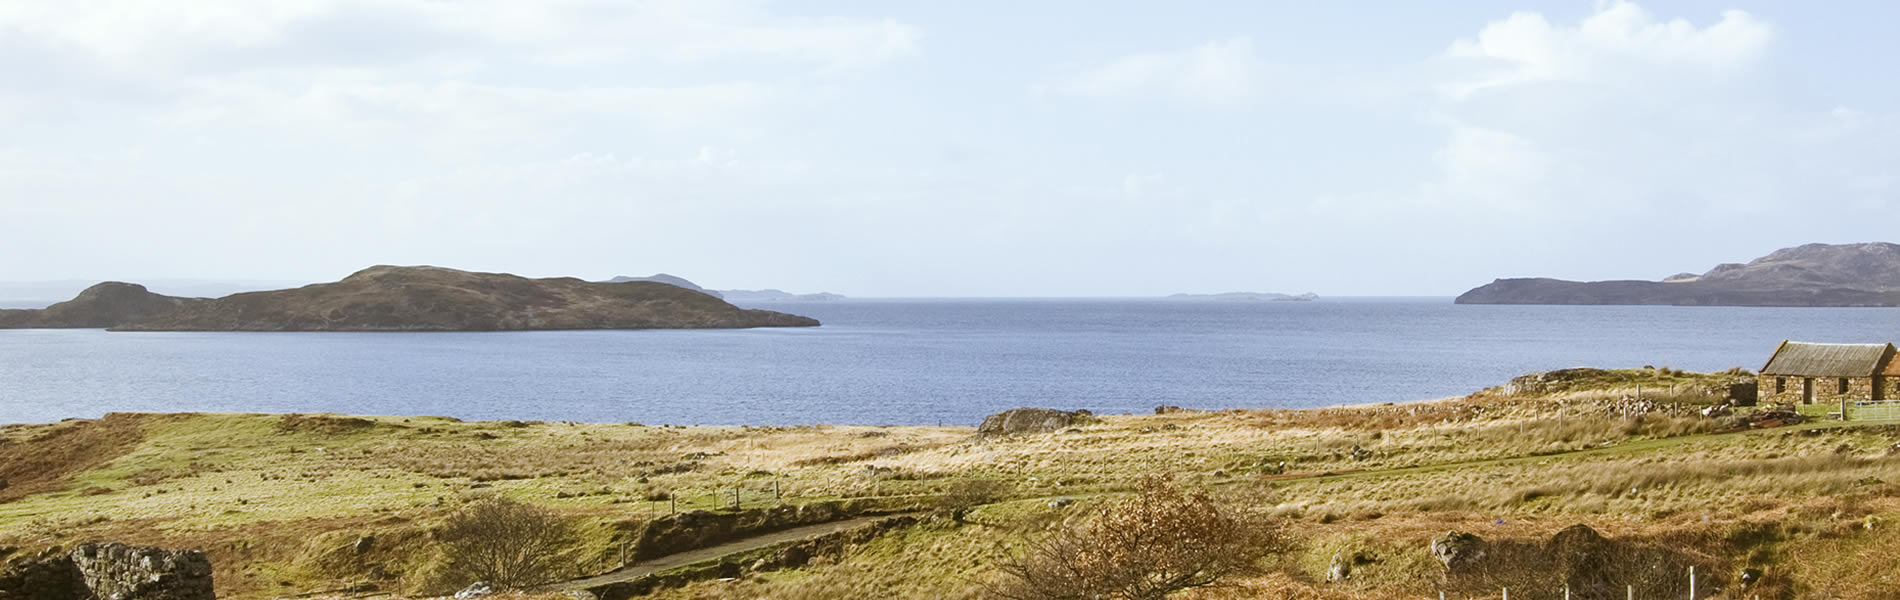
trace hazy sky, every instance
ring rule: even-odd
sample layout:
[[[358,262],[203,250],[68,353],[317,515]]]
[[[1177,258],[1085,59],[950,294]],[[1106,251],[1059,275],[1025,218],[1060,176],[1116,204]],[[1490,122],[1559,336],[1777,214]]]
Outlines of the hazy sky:
[[[1353,295],[1450,295],[1498,277],[1657,278],[1808,242],[1900,240],[1900,71],[1899,4],[1888,2],[1134,2],[743,2],[304,0],[198,2],[3,0],[0,17],[0,280],[188,278],[332,280],[371,264],[429,264],[539,276],[677,273],[714,288],[769,287],[870,296],[1136,295],[1247,290]]]

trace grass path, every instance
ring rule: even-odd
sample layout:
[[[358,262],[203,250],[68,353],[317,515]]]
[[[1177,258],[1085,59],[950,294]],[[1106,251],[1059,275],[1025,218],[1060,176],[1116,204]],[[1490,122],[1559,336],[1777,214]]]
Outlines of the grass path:
[[[780,544],[852,529],[899,515],[875,515],[782,530],[720,544],[661,557],[638,563],[601,575],[550,585],[544,591],[581,590],[599,586],[635,580],[669,570],[736,554],[748,552]]]

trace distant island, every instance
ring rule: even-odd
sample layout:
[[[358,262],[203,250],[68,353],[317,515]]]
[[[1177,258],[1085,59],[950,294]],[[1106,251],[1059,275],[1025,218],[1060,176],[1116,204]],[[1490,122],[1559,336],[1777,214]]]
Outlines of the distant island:
[[[531,279],[508,274],[470,272],[431,266],[375,266],[353,274],[340,281],[281,290],[240,293],[214,299],[172,297],[156,294],[137,284],[109,282],[90,287],[73,299],[41,309],[0,310],[0,328],[105,328],[118,331],[460,331],[800,327],[819,326],[819,321],[802,316],[736,307],[718,298],[673,285],[649,281],[589,282],[574,278]]]
[[[1318,299],[1318,294],[1308,293],[1294,295],[1278,293],[1240,292],[1226,292],[1213,294],[1198,294],[1178,293],[1167,297],[1172,300],[1232,301],[1310,301]]]
[[[685,278],[665,273],[659,273],[646,277],[618,276],[608,280],[609,284],[636,281],[647,281],[664,283],[731,301],[829,301],[846,299],[843,295],[824,292],[809,294],[795,294],[776,289],[750,290],[719,290],[707,289]]]
[[[1782,249],[1745,264],[1724,263],[1702,274],[1681,273],[1656,281],[1632,280],[1582,282],[1543,278],[1500,279],[1462,294],[1454,302],[1464,304],[1646,305],[1715,306],[1787,306],[1816,307],[1900,306],[1900,245],[1876,242],[1838,245],[1812,244]]]

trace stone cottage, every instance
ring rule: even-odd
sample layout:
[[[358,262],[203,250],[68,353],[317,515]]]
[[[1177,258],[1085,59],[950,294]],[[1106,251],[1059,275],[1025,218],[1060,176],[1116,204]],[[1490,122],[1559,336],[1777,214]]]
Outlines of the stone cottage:
[[[1900,400],[1900,361],[1895,360],[1896,348],[1891,344],[1834,344],[1784,341],[1761,370],[1759,376],[1759,398],[1766,403],[1805,404],[1838,402],[1844,407],[1850,402],[1863,401]]]

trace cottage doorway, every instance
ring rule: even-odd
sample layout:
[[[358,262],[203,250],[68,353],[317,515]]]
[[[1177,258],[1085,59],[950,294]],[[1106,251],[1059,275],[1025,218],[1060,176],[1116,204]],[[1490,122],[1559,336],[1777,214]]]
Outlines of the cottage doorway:
[[[1812,404],[1814,400],[1814,378],[1803,378],[1803,397],[1802,404]]]

